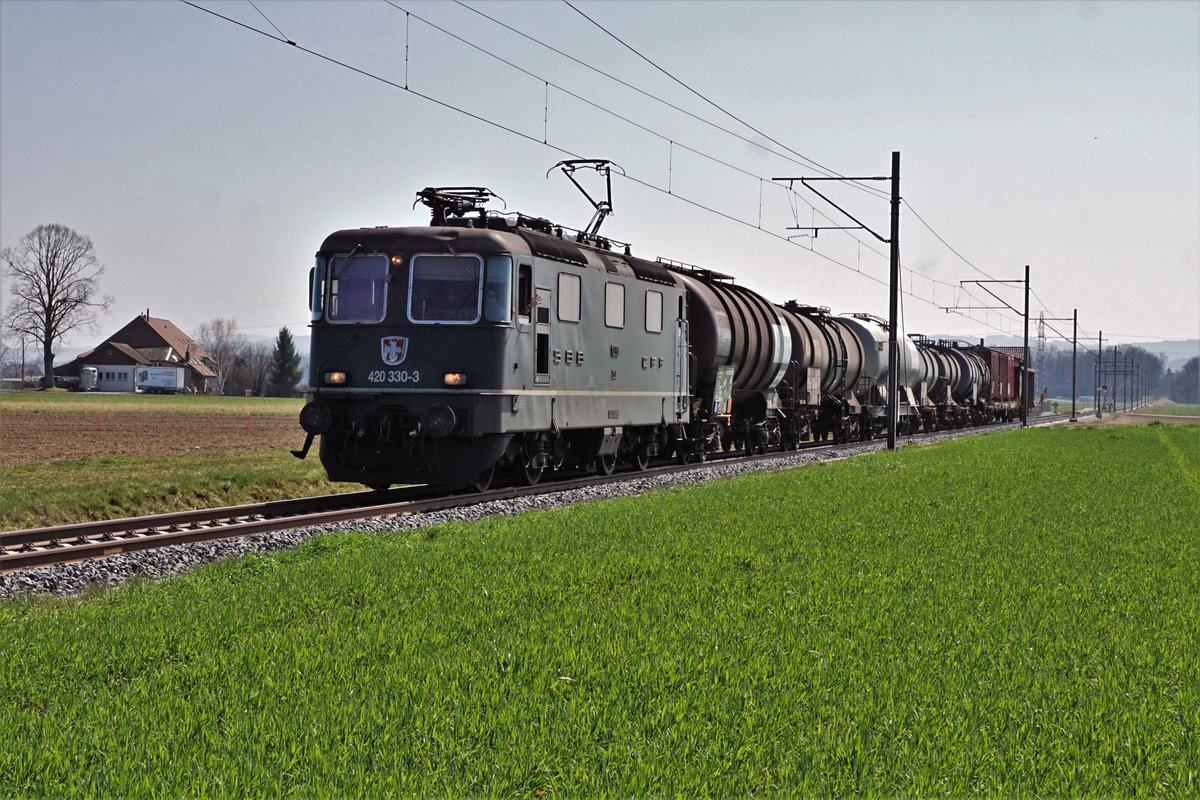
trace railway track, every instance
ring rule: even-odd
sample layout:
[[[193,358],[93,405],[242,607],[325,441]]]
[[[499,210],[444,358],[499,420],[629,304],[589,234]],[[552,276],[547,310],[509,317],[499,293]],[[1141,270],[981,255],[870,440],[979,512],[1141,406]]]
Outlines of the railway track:
[[[794,454],[790,451],[747,457],[739,452],[697,463],[660,466],[637,472],[620,472],[607,476],[589,475],[528,486],[510,486],[469,493],[437,494],[425,486],[404,487],[385,491],[365,491],[248,505],[65,525],[0,533],[0,573],[62,564],[163,547],[365,519],[412,515],[478,504],[482,502],[546,494],[628,480],[639,477],[702,470],[731,458],[766,461]],[[878,440],[843,444],[809,443],[801,451],[816,452],[835,450],[855,451],[880,447]],[[1069,419],[1070,414],[1040,416],[1033,424],[1051,424]],[[955,431],[946,431],[905,437],[905,441],[914,442]],[[994,431],[1011,425],[963,429],[963,433]]]

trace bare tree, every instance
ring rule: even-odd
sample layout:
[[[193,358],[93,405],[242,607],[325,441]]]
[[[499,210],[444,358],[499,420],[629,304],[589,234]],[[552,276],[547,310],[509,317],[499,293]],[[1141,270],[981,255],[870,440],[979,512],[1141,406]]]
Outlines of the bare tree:
[[[239,334],[237,321],[231,318],[226,319],[216,318],[199,326],[195,339],[202,349],[206,351],[213,360],[213,368],[216,375],[216,392],[223,395],[225,381],[230,369],[234,364],[245,345],[243,337]]]
[[[12,364],[12,360],[15,354],[14,350],[5,337],[6,329],[0,324],[0,377],[9,377],[7,373],[8,369]]]
[[[264,343],[249,345],[245,348],[244,355],[247,367],[250,387],[255,396],[261,396],[265,395],[268,380],[272,366],[272,353],[270,347]]]
[[[245,343],[238,353],[227,373],[223,392],[236,395],[264,396],[272,364],[272,355],[270,349],[263,343]]]
[[[65,334],[78,327],[94,327],[98,311],[107,311],[113,300],[110,295],[96,301],[99,279],[105,269],[99,264],[91,239],[63,225],[40,225],[22,238],[16,245],[0,251],[0,259],[10,279],[11,298],[5,320],[7,327],[17,334],[27,335],[41,344],[47,388],[53,385],[54,350]]]

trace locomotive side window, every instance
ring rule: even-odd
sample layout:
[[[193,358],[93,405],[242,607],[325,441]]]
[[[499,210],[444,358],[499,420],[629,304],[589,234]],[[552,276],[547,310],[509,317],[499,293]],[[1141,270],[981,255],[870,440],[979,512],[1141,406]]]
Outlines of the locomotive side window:
[[[496,256],[487,258],[484,306],[484,316],[487,321],[506,323],[512,320],[512,259],[507,256]]]
[[[469,324],[479,321],[482,295],[483,260],[477,254],[427,254],[412,256],[409,276],[408,318],[414,323]]]
[[[663,329],[663,293],[652,290],[647,290],[645,300],[646,304],[645,313],[645,328],[647,332],[654,333],[661,333]]]
[[[312,321],[320,321],[324,308],[324,302],[326,270],[326,260],[318,255],[309,276],[309,307],[312,314]]]
[[[581,276],[561,272],[558,276],[558,317],[560,321],[579,322],[581,318]]]
[[[375,254],[360,256],[335,256],[330,260],[328,269],[329,297],[327,310],[329,319],[336,322],[381,322],[386,311],[386,281],[389,263],[385,255]]]
[[[532,269],[530,265],[520,265],[518,269],[518,313],[522,322],[529,323],[533,306]]]
[[[617,283],[606,283],[605,292],[605,325],[614,328],[623,328],[625,324],[625,286]]]

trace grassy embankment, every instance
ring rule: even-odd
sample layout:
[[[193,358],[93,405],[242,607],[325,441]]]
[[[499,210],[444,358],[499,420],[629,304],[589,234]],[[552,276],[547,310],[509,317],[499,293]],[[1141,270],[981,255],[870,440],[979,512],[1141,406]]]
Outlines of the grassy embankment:
[[[290,553],[217,564],[186,577],[73,599],[29,599],[0,606],[0,794],[7,796],[594,796],[825,795],[1187,796],[1200,784],[1200,535],[1200,429],[1152,425],[1014,431],[690,488],[407,534],[326,536]]]
[[[1182,404],[1169,400],[1159,400],[1152,404],[1137,410],[1140,413],[1166,415],[1187,416],[1195,416],[1200,417],[1200,405],[1196,404]]]
[[[107,519],[216,505],[231,505],[362,489],[350,484],[329,484],[313,450],[303,463],[291,456],[285,445],[266,449],[160,455],[110,455],[54,460],[0,468],[0,529],[10,530],[94,519]],[[0,437],[16,437],[15,425],[35,425],[71,414],[93,414],[97,420],[167,414],[178,417],[181,425],[195,418],[237,418],[284,417],[295,421],[302,403],[301,399],[247,398],[173,395],[83,394],[55,391],[0,394]],[[162,420],[149,424],[141,435],[150,438],[162,433]],[[304,438],[297,424],[294,435],[288,437],[289,446],[298,447]],[[205,441],[202,429],[194,434],[197,442]]]

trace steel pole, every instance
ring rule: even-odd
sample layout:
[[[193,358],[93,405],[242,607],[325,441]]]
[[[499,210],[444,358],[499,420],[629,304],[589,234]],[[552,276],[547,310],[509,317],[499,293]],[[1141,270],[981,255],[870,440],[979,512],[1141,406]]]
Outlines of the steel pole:
[[[1094,404],[1097,418],[1102,418],[1102,404],[1100,396],[1100,388],[1103,383],[1103,335],[1101,330],[1099,334],[1099,344],[1097,360],[1097,375],[1095,383]]]
[[[1123,386],[1122,399],[1122,411],[1129,411],[1129,365],[1128,350],[1123,354],[1122,369]]]
[[[1029,315],[1030,293],[1030,266],[1025,265],[1025,289],[1023,367],[1024,373],[1022,382],[1021,417],[1022,427],[1028,427],[1028,405],[1032,397],[1030,393],[1029,356]]]
[[[1077,334],[1077,309],[1073,310],[1073,329],[1072,378],[1072,412],[1070,421],[1074,422],[1077,421],[1076,412],[1076,399],[1077,393],[1076,389],[1077,379],[1077,373],[1076,369],[1077,359],[1077,343],[1078,339]]]
[[[898,374],[899,370],[898,333],[899,328],[898,309],[900,278],[899,235],[900,193],[900,151],[892,151],[891,195],[890,269],[889,306],[889,354],[887,394],[887,415],[888,419],[887,446],[889,450],[896,450],[896,431],[898,423]]]

